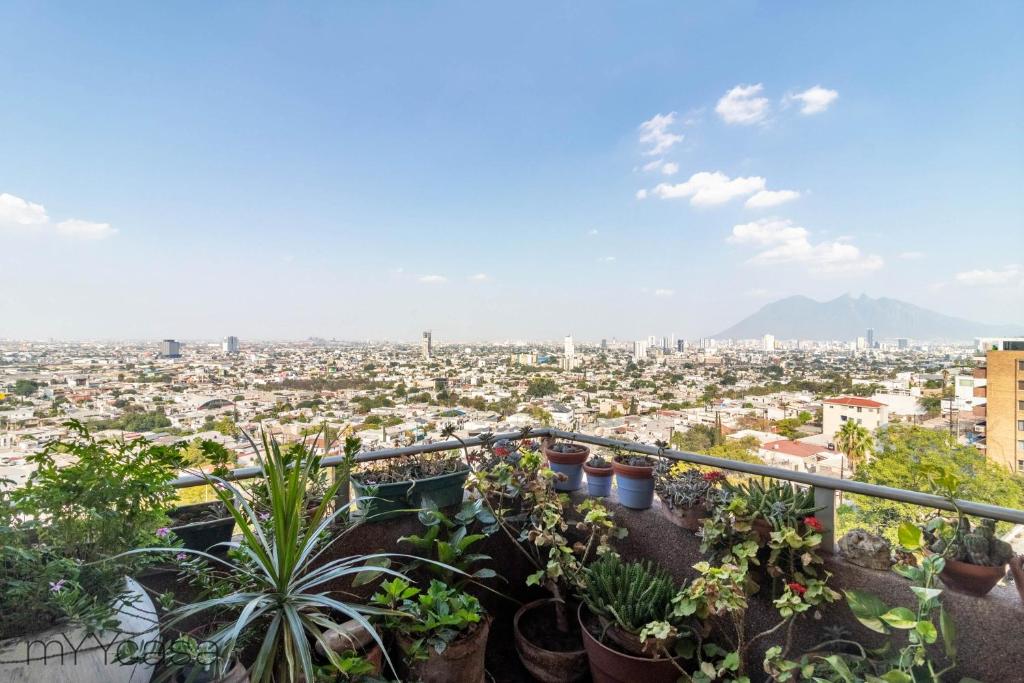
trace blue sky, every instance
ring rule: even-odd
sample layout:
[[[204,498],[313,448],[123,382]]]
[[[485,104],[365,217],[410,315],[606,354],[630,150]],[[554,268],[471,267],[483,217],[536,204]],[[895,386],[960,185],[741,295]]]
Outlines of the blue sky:
[[[1024,4],[1014,3],[520,3],[503,7],[480,3],[69,3],[9,2],[0,7],[0,273],[0,338],[218,338],[414,338],[422,328],[448,339],[639,337],[673,333],[690,338],[717,332],[771,300],[796,293],[826,300],[846,292],[888,296],[983,322],[1024,322]]]

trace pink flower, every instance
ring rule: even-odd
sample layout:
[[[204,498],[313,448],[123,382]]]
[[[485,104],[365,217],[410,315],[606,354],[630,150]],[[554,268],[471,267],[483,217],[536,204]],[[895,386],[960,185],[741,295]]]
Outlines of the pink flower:
[[[64,587],[66,583],[66,579],[61,579],[55,582],[50,582],[49,585],[51,592],[60,592]]]
[[[820,532],[824,530],[822,523],[813,516],[805,517],[803,521],[805,525],[815,531]]]
[[[799,583],[795,582],[791,582],[787,584],[787,585],[790,590],[797,595],[801,596],[807,591],[806,587]]]
[[[162,527],[157,529],[155,533],[160,538],[165,538],[171,534],[170,529],[166,527]]]
[[[175,557],[177,561],[183,561],[187,559],[187,554],[183,552],[179,552]]]
[[[705,481],[713,483],[717,482],[725,478],[725,474],[719,471],[713,471],[704,473],[703,478]]]

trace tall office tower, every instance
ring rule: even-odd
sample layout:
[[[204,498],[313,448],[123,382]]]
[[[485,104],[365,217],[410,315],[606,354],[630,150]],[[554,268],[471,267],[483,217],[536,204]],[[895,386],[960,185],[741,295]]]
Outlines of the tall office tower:
[[[909,349],[909,340],[906,338],[897,338],[897,345],[898,349]]]
[[[563,368],[567,370],[573,370],[576,366],[574,343],[571,333],[564,338],[564,351]]]
[[[657,339],[656,335],[650,335],[647,340],[647,344],[648,348],[652,348],[656,346],[657,344]]]
[[[422,333],[421,344],[421,352],[422,358],[428,361],[432,359],[432,331],[425,331]]]
[[[677,352],[682,352],[686,350],[686,341],[682,339],[678,339],[680,340],[676,340],[676,348]]]
[[[871,349],[875,348],[875,332],[873,328],[868,328],[866,332],[867,348]]]
[[[869,347],[867,341],[864,337],[857,337],[855,342],[855,346],[857,350],[863,350]]]
[[[160,351],[160,356],[166,358],[178,358],[182,355],[180,351],[181,347],[180,342],[172,339],[166,339],[161,342]]]
[[[648,347],[648,341],[644,340],[634,341],[633,350],[633,360],[638,363],[642,360],[646,360]]]
[[[600,348],[603,350],[607,350],[608,346],[608,344],[607,339],[603,338],[601,341]]]
[[[775,337],[770,334],[765,334],[762,341],[763,345],[763,350],[766,352],[771,352],[775,350]]]
[[[1008,468],[1014,473],[1024,473],[1024,338],[998,340],[986,353],[985,367],[974,369],[974,417],[984,419],[984,445],[979,445],[989,459]]]
[[[224,338],[221,347],[223,353],[230,354],[238,354],[240,349],[239,344],[239,339],[235,336],[229,336]]]

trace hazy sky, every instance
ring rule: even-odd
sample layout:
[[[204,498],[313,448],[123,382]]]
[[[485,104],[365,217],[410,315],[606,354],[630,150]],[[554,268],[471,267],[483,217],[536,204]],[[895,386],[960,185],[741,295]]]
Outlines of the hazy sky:
[[[443,339],[638,337],[673,333],[689,337],[715,333],[775,298],[798,293],[824,300],[848,292],[899,298],[940,311],[986,322],[1024,321],[1024,2],[982,3],[643,2],[423,3],[89,3],[4,2],[0,16],[0,338],[197,337],[287,338],[326,337],[414,339],[426,327]]]

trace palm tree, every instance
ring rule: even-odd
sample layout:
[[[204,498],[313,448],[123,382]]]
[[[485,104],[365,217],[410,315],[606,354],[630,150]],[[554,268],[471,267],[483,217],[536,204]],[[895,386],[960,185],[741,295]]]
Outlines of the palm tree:
[[[862,425],[852,420],[847,420],[836,434],[835,438],[836,448],[845,453],[854,472],[860,464],[869,454],[873,447],[873,438],[869,430]]]

